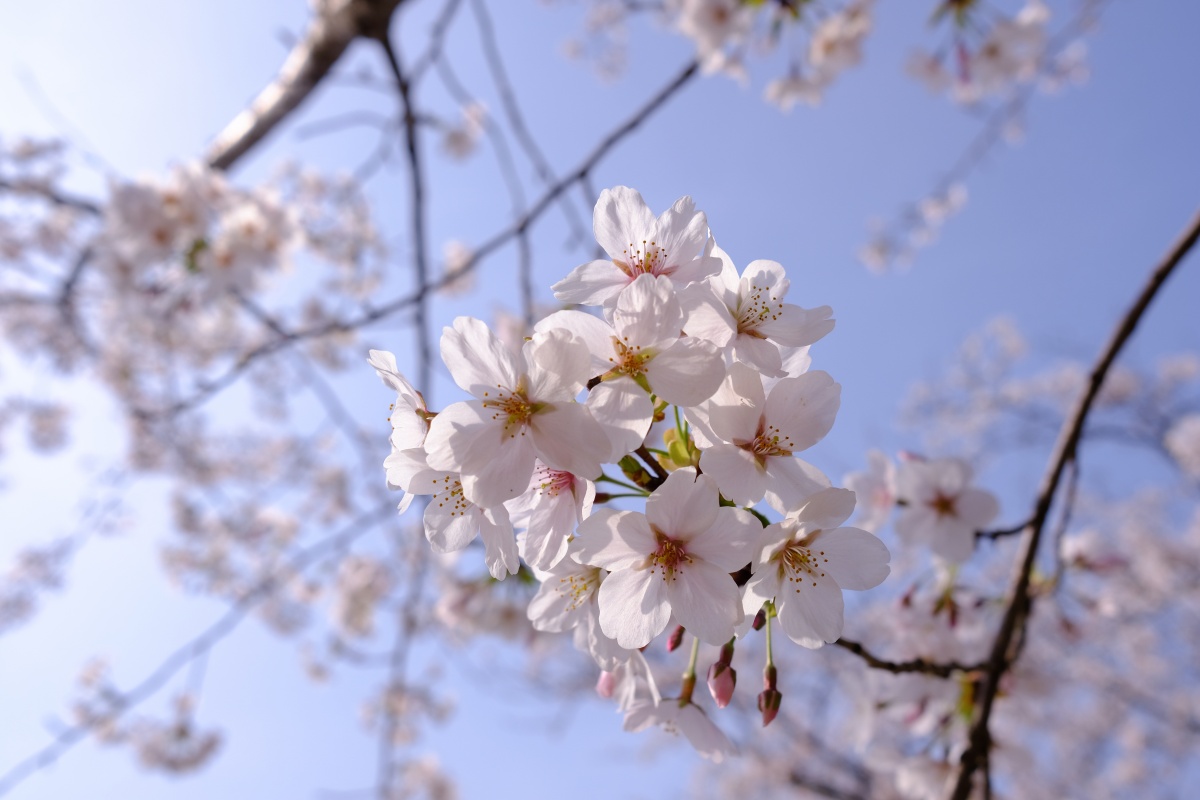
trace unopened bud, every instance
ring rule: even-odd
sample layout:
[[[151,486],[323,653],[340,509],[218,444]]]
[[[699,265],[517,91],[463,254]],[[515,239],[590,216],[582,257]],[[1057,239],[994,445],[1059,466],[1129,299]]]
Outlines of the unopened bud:
[[[595,687],[597,694],[604,699],[611,699],[614,693],[616,681],[614,673],[607,671],[601,671]]]
[[[667,652],[672,652],[680,646],[685,631],[684,627],[680,625],[675,628],[668,637],[666,643]]]
[[[758,695],[758,708],[762,716],[763,726],[766,727],[776,716],[780,707],[782,696],[780,692],[774,689],[767,689]]]
[[[757,631],[762,629],[766,623],[767,617],[765,609],[760,609],[754,618],[752,625],[753,630]]]
[[[736,686],[736,671],[726,663],[718,662],[711,665],[708,674],[708,688],[719,709],[727,706],[731,700]]]

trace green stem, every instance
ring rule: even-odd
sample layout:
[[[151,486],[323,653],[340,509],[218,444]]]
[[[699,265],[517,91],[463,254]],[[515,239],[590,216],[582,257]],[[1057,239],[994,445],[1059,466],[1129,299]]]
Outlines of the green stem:
[[[644,499],[649,496],[648,492],[640,491],[636,493],[630,493],[606,494],[606,500],[625,498],[635,498]]]
[[[637,492],[643,491],[640,487],[602,474],[596,481],[598,483],[602,482],[609,483]]]
[[[768,669],[774,666],[773,658],[772,629],[771,621],[775,614],[774,604],[768,601],[765,605],[767,609],[765,626],[766,638],[766,665]]]
[[[699,645],[699,638],[693,637],[693,643],[689,663],[687,669],[683,674],[682,686],[679,701],[680,706],[690,703],[696,682],[696,666],[698,661]]]

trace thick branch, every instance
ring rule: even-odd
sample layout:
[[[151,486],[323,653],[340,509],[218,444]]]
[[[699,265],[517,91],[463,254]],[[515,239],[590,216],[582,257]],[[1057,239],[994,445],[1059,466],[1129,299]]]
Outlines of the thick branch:
[[[386,31],[393,12],[405,0],[326,0],[318,5],[318,13],[299,42],[293,47],[275,80],[264,89],[247,108],[237,115],[215,139],[204,159],[213,169],[228,170],[245,154],[268,135],[278,124],[301,105],[341,58],[353,40],[360,36],[376,37],[379,31]]]
[[[1036,500],[1033,516],[1023,535],[1023,554],[1013,582],[1009,602],[992,648],[978,703],[978,713],[970,732],[968,748],[963,754],[957,782],[950,795],[951,800],[966,800],[971,793],[974,773],[986,763],[990,746],[989,718],[1002,676],[1011,664],[1010,645],[1021,637],[1030,609],[1030,581],[1042,534],[1053,502],[1068,464],[1074,460],[1088,415],[1113,363],[1164,283],[1200,238],[1200,213],[1197,213],[1185,231],[1155,268],[1133,304],[1120,321],[1091,371],[1088,382],[1062,428]]]

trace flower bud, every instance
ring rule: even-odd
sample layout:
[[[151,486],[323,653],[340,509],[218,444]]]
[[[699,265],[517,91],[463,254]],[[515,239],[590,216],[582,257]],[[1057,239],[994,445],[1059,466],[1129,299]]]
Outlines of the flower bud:
[[[685,631],[684,627],[680,625],[675,628],[668,637],[666,643],[667,652],[672,652],[680,646]]]
[[[615,690],[615,677],[613,673],[608,671],[601,671],[598,678],[595,688],[598,695],[605,699],[611,699]]]
[[[767,618],[765,609],[760,609],[757,613],[752,623],[752,629],[756,631],[760,630],[765,626]]]
[[[782,696],[780,692],[774,689],[767,689],[758,695],[758,708],[762,716],[763,726],[766,727],[776,716],[780,707]]]
[[[726,663],[718,662],[711,665],[708,672],[708,688],[719,709],[727,706],[732,698],[736,684],[736,671]]]

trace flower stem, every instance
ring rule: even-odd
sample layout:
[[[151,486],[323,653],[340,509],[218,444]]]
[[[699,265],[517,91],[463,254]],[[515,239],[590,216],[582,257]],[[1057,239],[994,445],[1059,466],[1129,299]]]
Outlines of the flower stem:
[[[682,686],[679,701],[681,706],[691,702],[692,695],[696,684],[696,666],[698,661],[699,647],[699,638],[693,637],[693,644],[687,669],[683,674]]]
[[[767,613],[766,614],[765,630],[766,634],[766,665],[768,669],[774,666],[773,657],[772,630],[771,619],[776,616],[774,604],[770,601],[765,604]]]
[[[602,482],[609,483],[637,492],[642,492],[642,489],[630,483],[625,482],[603,474],[595,480],[598,483]]]

